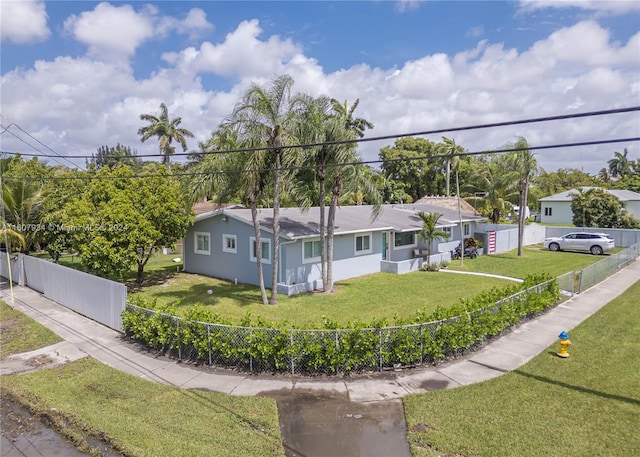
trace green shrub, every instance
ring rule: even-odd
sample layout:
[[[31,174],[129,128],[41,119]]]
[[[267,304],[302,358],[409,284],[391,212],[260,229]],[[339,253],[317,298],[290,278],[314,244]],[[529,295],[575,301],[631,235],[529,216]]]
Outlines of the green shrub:
[[[387,321],[381,320],[367,323],[356,321],[339,330],[336,322],[324,319],[319,330],[298,330],[290,328],[286,322],[272,323],[260,318],[254,320],[248,312],[240,326],[233,326],[198,305],[189,310],[183,318],[174,317],[175,307],[171,305],[159,306],[154,302],[146,303],[138,300],[123,313],[123,325],[126,335],[152,348],[198,362],[207,362],[257,371],[308,373],[346,373],[423,363],[434,363],[446,357],[455,356],[529,317],[541,312],[557,303],[561,296],[558,284],[547,275],[527,276],[522,284],[515,284],[502,289],[494,288],[483,292],[470,299],[464,299],[449,308],[438,307],[431,315],[420,311],[413,317],[400,317],[395,319],[396,327],[387,327]]]

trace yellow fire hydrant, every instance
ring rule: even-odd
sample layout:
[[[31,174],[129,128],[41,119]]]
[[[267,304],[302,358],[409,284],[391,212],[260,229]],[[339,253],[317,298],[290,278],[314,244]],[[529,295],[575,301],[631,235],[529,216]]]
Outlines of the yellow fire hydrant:
[[[559,351],[556,355],[563,358],[565,358],[569,357],[569,354],[567,350],[570,345],[572,344],[566,331],[563,331],[559,336],[560,341],[559,342],[560,348],[559,346]]]

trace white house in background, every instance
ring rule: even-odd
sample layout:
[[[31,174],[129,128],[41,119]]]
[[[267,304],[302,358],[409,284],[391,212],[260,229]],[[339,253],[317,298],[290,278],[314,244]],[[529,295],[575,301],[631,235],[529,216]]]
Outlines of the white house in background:
[[[573,224],[573,214],[571,208],[571,201],[573,196],[580,191],[573,189],[568,191],[563,192],[547,197],[541,198],[541,223]],[[640,194],[629,190],[611,190],[603,189],[618,199],[628,213],[638,219],[640,219]],[[582,187],[583,192],[593,188],[591,187]]]

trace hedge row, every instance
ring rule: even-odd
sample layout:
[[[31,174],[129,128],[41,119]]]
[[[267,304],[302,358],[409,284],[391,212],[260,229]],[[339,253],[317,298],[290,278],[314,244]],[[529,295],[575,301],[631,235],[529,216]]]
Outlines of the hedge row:
[[[520,322],[554,305],[560,299],[560,291],[556,280],[544,275],[528,277],[523,284],[489,290],[448,308],[440,308],[428,315],[420,312],[410,318],[396,319],[390,328],[385,320],[368,323],[354,322],[339,330],[335,322],[325,321],[320,329],[298,329],[276,323],[268,323],[261,319],[253,320],[249,314],[239,326],[235,326],[198,305],[192,306],[182,318],[175,317],[176,310],[174,305],[159,306],[154,303],[137,302],[129,305],[123,315],[123,327],[126,335],[152,349],[198,363],[226,366],[251,371],[287,372],[301,374],[334,374],[386,369],[434,362],[456,355]]]

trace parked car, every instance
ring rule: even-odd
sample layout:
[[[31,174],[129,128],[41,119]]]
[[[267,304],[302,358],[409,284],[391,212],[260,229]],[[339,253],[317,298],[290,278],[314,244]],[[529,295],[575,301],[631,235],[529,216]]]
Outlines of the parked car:
[[[600,255],[607,251],[611,251],[615,246],[614,240],[610,235],[603,233],[572,232],[559,237],[554,237],[546,238],[544,242],[544,247],[552,251],[568,250],[577,251],[587,251],[594,255]]]

